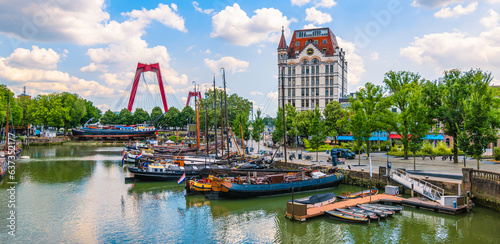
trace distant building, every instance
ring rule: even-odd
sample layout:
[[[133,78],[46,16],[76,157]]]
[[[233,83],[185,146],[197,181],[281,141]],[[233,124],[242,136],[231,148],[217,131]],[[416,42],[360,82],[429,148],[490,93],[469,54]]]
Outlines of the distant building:
[[[28,97],[26,98],[31,99],[31,96],[26,93],[26,86],[24,86],[24,89],[22,94],[18,95],[18,98],[24,97]]]
[[[348,83],[347,76],[347,62],[345,58],[345,51],[339,46],[335,36],[329,28],[318,28],[314,29],[295,30],[289,46],[287,46],[283,31],[278,48],[279,87],[278,92],[280,100],[283,81],[284,81],[284,92],[285,102],[295,107],[298,111],[313,110],[317,104],[322,112],[328,102],[334,100],[338,101],[341,98],[347,95],[347,87]]]

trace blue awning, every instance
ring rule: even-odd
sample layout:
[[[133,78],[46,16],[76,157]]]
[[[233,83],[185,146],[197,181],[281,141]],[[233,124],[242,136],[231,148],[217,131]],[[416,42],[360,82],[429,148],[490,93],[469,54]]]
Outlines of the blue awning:
[[[354,141],[354,140],[353,136],[338,136],[337,139],[339,141]],[[387,137],[370,137],[370,141],[387,141]]]
[[[353,136],[338,136],[337,139],[339,141],[354,141]]]
[[[387,141],[387,137],[370,137],[370,139],[368,140],[373,141]]]
[[[444,140],[444,136],[442,135],[427,135],[422,139],[427,140]]]

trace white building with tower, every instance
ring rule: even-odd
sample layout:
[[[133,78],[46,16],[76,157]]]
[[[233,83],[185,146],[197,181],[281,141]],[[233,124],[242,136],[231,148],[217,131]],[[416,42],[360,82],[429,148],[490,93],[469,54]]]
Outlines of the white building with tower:
[[[345,57],[345,51],[339,46],[335,36],[329,28],[319,28],[315,29],[295,30],[289,45],[286,42],[283,31],[278,48],[278,68],[279,85],[278,89],[279,99],[281,99],[282,84],[284,80],[284,90],[285,102],[295,107],[298,111],[313,110],[317,104],[322,112],[327,104],[333,100],[337,101],[341,98],[348,94],[347,89],[348,82],[347,75],[347,70],[348,66]],[[281,106],[281,100],[278,105]]]

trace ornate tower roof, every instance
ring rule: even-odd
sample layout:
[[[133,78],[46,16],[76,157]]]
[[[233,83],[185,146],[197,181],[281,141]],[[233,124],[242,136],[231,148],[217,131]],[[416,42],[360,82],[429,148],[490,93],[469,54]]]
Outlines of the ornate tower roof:
[[[284,35],[284,27],[282,27],[282,33],[278,48],[279,49],[287,49],[287,46],[286,41]]]

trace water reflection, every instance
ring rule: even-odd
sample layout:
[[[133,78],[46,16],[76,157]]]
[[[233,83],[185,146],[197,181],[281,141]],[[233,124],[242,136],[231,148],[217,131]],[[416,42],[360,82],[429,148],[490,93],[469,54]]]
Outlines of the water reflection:
[[[124,178],[129,174],[121,167],[120,148],[74,147],[30,147],[25,152],[30,155],[39,154],[39,159],[19,163],[17,176],[20,180],[17,188],[19,235],[16,239],[6,239],[4,243],[66,243],[70,242],[89,243],[116,243],[120,242],[139,243],[388,243],[438,243],[473,242],[500,243],[498,212],[476,207],[470,215],[453,216],[407,208],[403,212],[380,222],[373,222],[368,225],[348,224],[320,216],[302,223],[285,219],[285,202],[291,199],[290,195],[241,200],[207,200],[202,196],[185,196],[184,185],[179,185],[175,182],[140,182],[125,185]],[[4,189],[0,193],[0,233],[6,233],[7,193]],[[343,192],[355,192],[362,188],[342,185],[332,190],[339,196]],[[296,198],[332,191],[324,190],[311,193],[295,194]],[[4,181],[1,188],[8,187]]]

